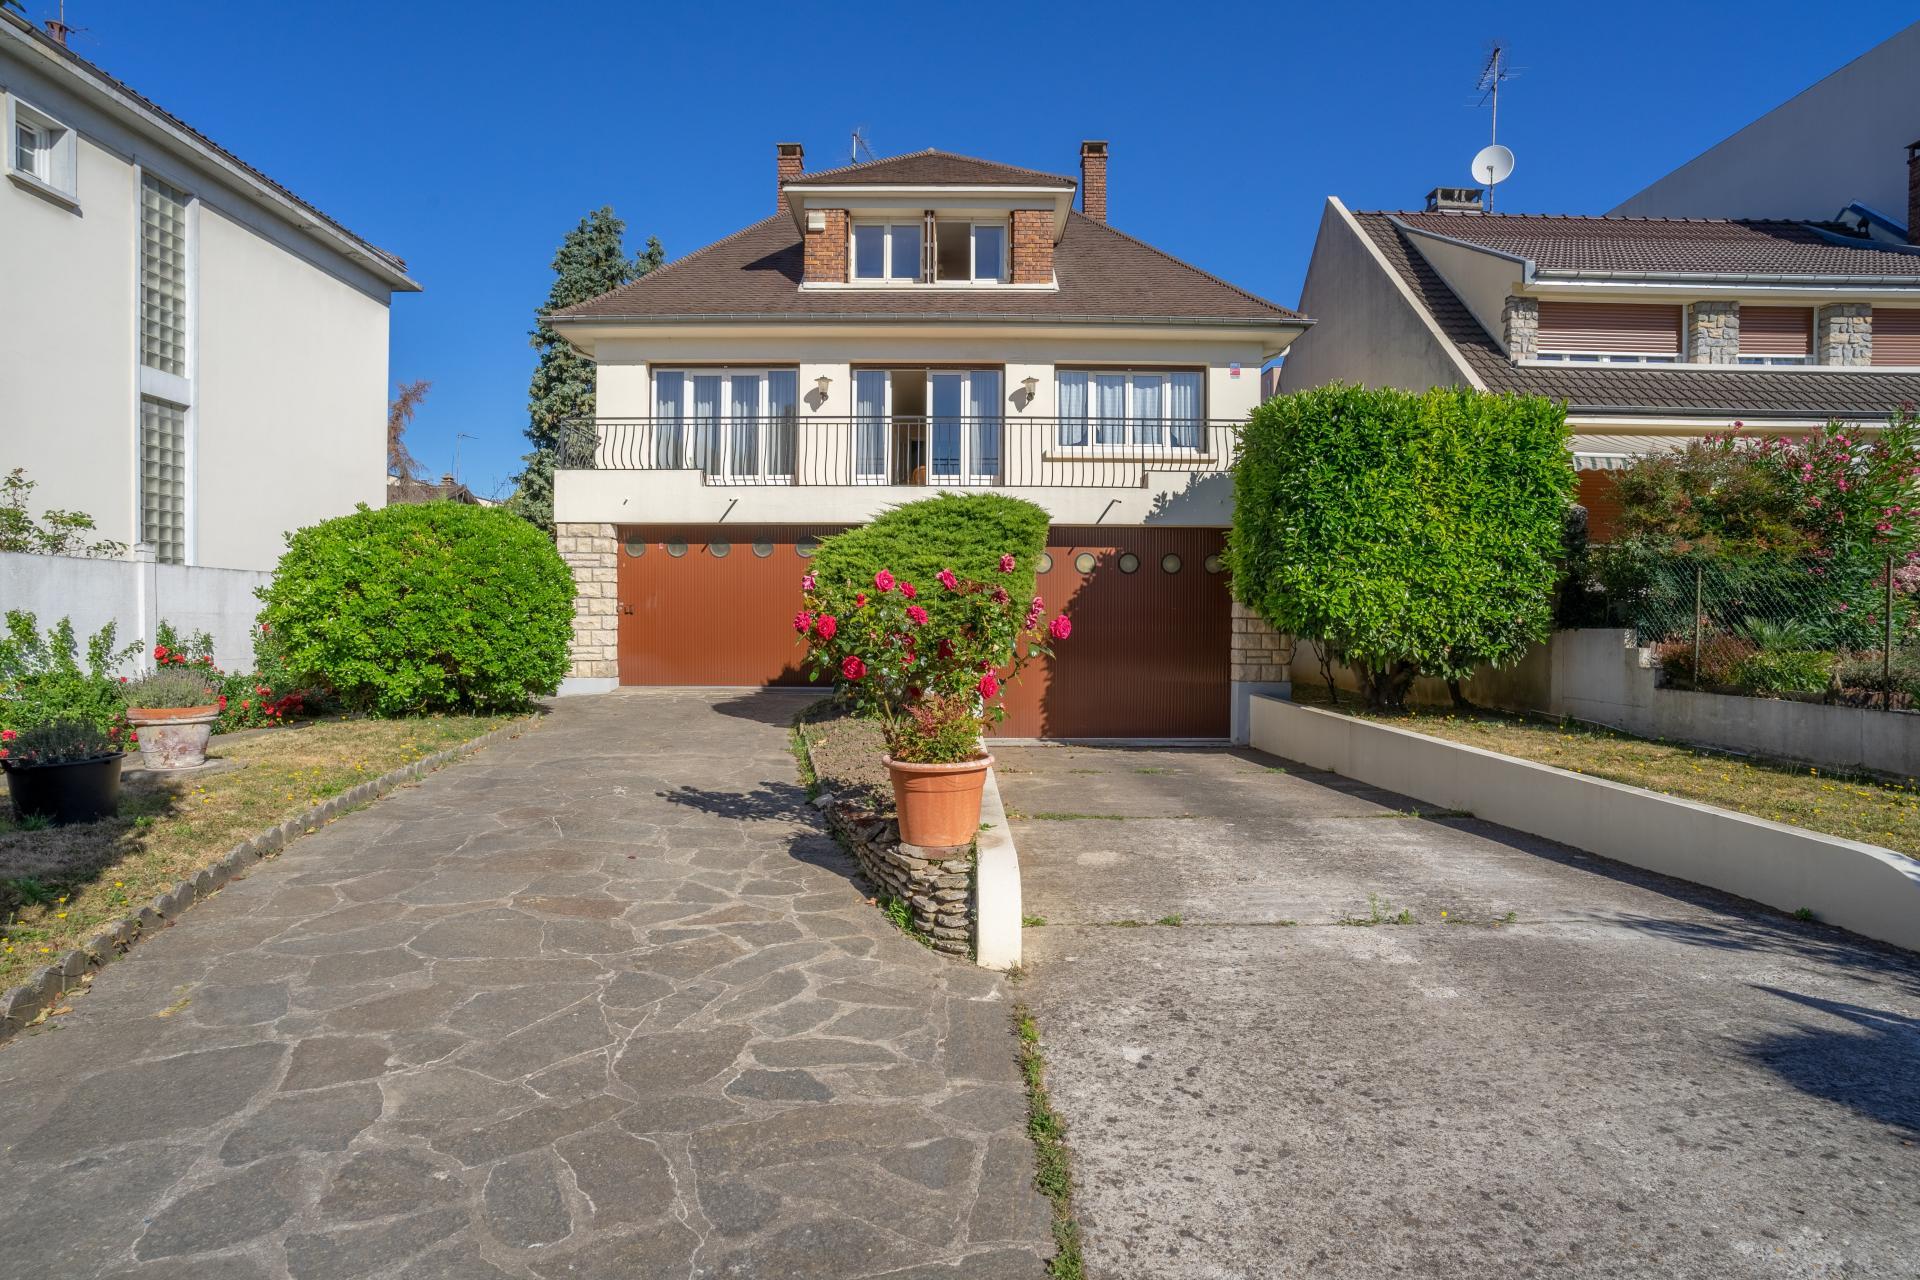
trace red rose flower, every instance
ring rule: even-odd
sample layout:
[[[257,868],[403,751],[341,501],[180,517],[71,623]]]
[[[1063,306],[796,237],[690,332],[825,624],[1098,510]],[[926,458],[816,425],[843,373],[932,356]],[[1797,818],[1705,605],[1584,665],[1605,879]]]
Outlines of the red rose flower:
[[[904,597],[912,600],[917,595],[917,591],[914,585],[909,582],[904,582],[900,584],[900,589]]]
[[[874,580],[875,587],[883,594],[891,591],[895,584],[895,577],[890,571],[883,569],[876,573]]]
[[[10,729],[0,730],[0,741],[13,741],[17,736],[15,731]]]
[[[863,608],[867,605],[868,598],[865,593],[857,593],[855,599],[855,604],[856,608]]]
[[[943,658],[951,658],[954,654],[955,650],[950,640],[942,638],[938,644],[938,654]]]
[[[928,620],[927,610],[916,604],[908,606],[906,612],[908,619],[917,625],[925,625]]]
[[[982,676],[977,686],[982,697],[991,699],[999,692],[999,683],[996,677],[991,671]]]
[[[797,633],[804,634],[811,630],[813,623],[812,615],[803,610],[797,613],[793,620],[793,627]]]
[[[949,591],[958,590],[958,581],[953,571],[949,568],[943,568],[936,576],[937,580]]]
[[[815,622],[815,633],[823,640],[831,640],[837,631],[837,620],[832,614],[821,614]]]
[[[848,655],[842,660],[841,667],[842,676],[851,681],[857,681],[864,677],[867,672],[866,664],[856,655]]]
[[[1060,614],[1053,619],[1049,627],[1049,633],[1054,640],[1065,640],[1071,635],[1072,625],[1066,614]]]
[[[157,660],[164,660],[168,653],[168,649],[163,645],[155,645],[153,652],[153,657]]]

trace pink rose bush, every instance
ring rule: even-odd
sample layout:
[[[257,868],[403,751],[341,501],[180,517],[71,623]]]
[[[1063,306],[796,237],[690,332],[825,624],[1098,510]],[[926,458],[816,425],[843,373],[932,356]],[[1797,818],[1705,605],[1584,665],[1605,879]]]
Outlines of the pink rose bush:
[[[926,594],[885,568],[876,573],[870,583],[803,580],[803,606],[794,618],[794,630],[805,638],[810,678],[835,680],[841,695],[880,721],[892,754],[900,760],[948,759],[958,741],[977,752],[977,737],[1005,717],[1005,688],[1034,657],[1049,656],[1073,630],[1064,613],[1048,621],[1041,597],[1017,603],[1004,587],[962,578],[947,567],[934,575],[942,590]],[[1001,572],[1011,573],[1018,561],[1009,553],[998,558]]]

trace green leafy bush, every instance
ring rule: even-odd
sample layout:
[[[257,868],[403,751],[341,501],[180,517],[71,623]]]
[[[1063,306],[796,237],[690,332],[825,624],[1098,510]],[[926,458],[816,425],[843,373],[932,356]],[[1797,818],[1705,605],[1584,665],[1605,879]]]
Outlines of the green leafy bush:
[[[271,585],[261,589],[263,631],[275,638],[293,679],[325,686],[348,707],[388,716],[442,710],[491,710],[524,706],[530,697],[553,693],[567,670],[574,590],[571,574],[544,533],[503,510],[436,503],[361,510],[292,533]]]
[[[1278,629],[1323,644],[1358,671],[1375,706],[1400,707],[1416,674],[1462,679],[1479,663],[1506,664],[1550,633],[1566,515],[1575,487],[1563,407],[1540,397],[1502,396],[1444,387],[1420,393],[1336,385],[1271,399],[1256,409],[1245,428],[1235,470],[1235,508],[1229,555],[1236,595]]]
[[[1750,694],[1825,693],[1831,682],[1836,656],[1829,650],[1764,649],[1737,664],[1728,683],[1741,692]]]
[[[88,640],[83,660],[71,621],[64,618],[43,636],[34,614],[9,610],[0,639],[0,729],[20,731],[61,720],[78,720],[102,732],[126,732],[123,682],[114,672],[139,652],[138,642],[116,649],[116,628],[109,623]]]
[[[1691,638],[1676,638],[1657,644],[1654,648],[1656,662],[1669,682],[1699,689],[1731,687],[1737,670],[1758,652],[1756,644],[1744,637],[1723,632],[1710,632],[1701,638],[1697,668],[1695,661],[1695,647]]]
[[[904,580],[929,585],[942,569],[953,571],[959,578],[1000,583],[1017,599],[1031,596],[1039,557],[1045,550],[1050,517],[1033,503],[994,493],[942,493],[934,497],[904,504],[861,526],[824,540],[812,561],[811,574],[822,587],[868,587],[883,568]],[[999,573],[1001,555],[1015,556],[1015,568],[1009,576]]]

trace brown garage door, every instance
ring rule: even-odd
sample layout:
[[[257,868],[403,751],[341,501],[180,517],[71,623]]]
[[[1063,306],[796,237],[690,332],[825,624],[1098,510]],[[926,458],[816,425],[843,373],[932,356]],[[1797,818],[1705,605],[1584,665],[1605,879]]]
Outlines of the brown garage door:
[[[631,526],[622,529],[618,577],[619,601],[618,652],[622,684],[746,686],[806,684],[802,646],[789,624],[801,601],[800,581],[809,562],[800,553],[810,542],[839,531],[841,526]]]
[[[1221,530],[1055,527],[1049,534],[1049,565],[1038,575],[1037,586],[1051,614],[1064,607],[1076,628],[1055,661],[1030,664],[1006,697],[1007,717],[997,732],[1008,737],[1226,737],[1229,732],[1231,601],[1222,561],[1226,538]]]
[[[1033,662],[1007,692],[1008,717],[997,732],[1007,737],[1223,737],[1228,734],[1230,599],[1218,558],[1225,549],[1221,530],[1056,527],[1037,584],[1051,614],[1065,607],[1077,628],[1057,660]],[[633,526],[622,529],[618,583],[620,680],[625,685],[806,685],[802,648],[790,627],[808,560],[799,553],[810,541],[839,531],[839,526]]]

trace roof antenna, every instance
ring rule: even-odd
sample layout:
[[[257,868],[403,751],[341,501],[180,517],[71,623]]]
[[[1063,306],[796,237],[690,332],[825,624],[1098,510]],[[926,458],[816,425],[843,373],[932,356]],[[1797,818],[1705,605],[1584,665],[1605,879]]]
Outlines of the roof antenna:
[[[850,155],[849,164],[859,163],[861,152],[864,152],[868,161],[876,159],[865,133],[865,126],[855,126],[851,134]]]
[[[45,28],[47,36],[63,48],[68,48],[71,35],[88,29],[71,27],[65,20],[65,0],[60,0],[58,7],[58,17],[45,20]]]
[[[1511,175],[1514,165],[1513,152],[1498,144],[1498,99],[1501,84],[1518,74],[1508,65],[1506,48],[1496,39],[1491,44],[1490,54],[1477,79],[1476,88],[1482,95],[1480,105],[1491,105],[1491,123],[1490,144],[1475,155],[1471,167],[1474,178],[1487,186],[1487,212],[1494,212],[1494,187]]]

